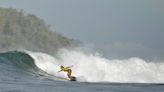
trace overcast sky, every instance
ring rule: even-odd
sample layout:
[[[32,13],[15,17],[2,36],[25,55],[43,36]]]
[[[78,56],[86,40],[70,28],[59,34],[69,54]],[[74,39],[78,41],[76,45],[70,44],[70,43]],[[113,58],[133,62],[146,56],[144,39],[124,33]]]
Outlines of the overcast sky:
[[[70,38],[78,39],[88,44],[92,44],[96,49],[107,57],[114,58],[120,58],[139,57],[147,59],[164,59],[164,0],[0,0],[0,7],[7,7],[19,9],[23,9],[27,13],[35,14],[44,20],[50,25],[52,29]]]

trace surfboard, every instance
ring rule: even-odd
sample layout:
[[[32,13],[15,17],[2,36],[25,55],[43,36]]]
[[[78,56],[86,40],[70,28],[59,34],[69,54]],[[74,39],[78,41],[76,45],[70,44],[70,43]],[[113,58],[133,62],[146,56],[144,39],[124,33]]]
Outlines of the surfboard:
[[[71,81],[77,81],[76,77],[74,76],[72,76],[70,80]]]

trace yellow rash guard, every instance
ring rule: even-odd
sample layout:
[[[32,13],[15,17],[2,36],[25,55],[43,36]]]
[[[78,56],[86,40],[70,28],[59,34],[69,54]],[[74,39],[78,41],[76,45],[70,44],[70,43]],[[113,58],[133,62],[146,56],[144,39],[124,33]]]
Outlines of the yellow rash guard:
[[[62,71],[66,72],[70,69],[66,67],[65,67],[61,69],[63,70]]]

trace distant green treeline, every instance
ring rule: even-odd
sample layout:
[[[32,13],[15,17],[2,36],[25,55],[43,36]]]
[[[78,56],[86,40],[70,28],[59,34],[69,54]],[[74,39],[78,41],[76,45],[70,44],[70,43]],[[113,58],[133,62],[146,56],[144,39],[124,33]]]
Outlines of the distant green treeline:
[[[26,14],[21,10],[18,11],[18,10],[10,8],[0,8],[0,51],[4,51],[21,49],[25,49],[33,51],[37,51],[48,52],[52,53],[58,49],[63,47],[67,47],[75,45],[77,41],[63,36],[60,34],[54,31],[51,31],[49,27],[43,20],[38,18],[37,16],[30,14]]]

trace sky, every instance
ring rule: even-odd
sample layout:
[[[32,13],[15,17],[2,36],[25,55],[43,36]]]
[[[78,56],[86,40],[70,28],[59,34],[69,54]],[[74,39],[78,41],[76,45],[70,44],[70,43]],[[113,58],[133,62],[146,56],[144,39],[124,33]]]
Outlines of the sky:
[[[51,29],[60,33],[67,37],[80,40],[81,41],[92,47],[106,57],[110,58],[125,59],[132,57],[138,57],[146,59],[158,59],[163,60],[164,58],[164,11],[164,0],[0,0],[0,7],[15,8],[19,10],[22,9],[29,14],[34,14],[38,16],[42,19],[48,24],[51,25]]]

